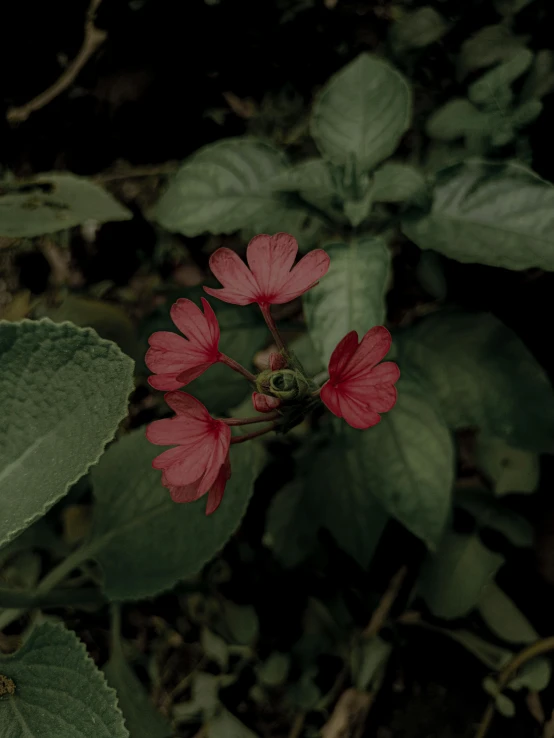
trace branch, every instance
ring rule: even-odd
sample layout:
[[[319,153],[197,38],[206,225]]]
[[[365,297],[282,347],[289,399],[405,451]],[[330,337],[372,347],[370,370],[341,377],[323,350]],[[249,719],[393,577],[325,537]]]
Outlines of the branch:
[[[392,578],[388,587],[372,616],[370,621],[362,633],[362,638],[369,639],[377,635],[383,626],[395,601],[399,594],[400,590],[408,572],[407,566],[403,566]]]
[[[77,55],[54,84],[28,102],[23,105],[9,108],[6,115],[9,122],[24,122],[30,114],[44,107],[69,87],[75,79],[88,60],[107,37],[107,33],[94,25],[94,17],[102,0],[91,0],[87,13],[84,29],[84,37],[82,45]]]

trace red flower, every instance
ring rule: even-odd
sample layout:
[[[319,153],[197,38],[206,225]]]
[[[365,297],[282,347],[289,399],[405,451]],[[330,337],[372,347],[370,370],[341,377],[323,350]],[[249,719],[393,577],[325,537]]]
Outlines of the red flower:
[[[251,240],[247,248],[247,255],[248,268],[236,253],[226,248],[219,248],[210,258],[210,269],[225,288],[221,289],[204,288],[207,293],[224,301],[242,306],[255,302],[262,306],[289,302],[313,287],[329,268],[330,257],[321,249],[312,250],[293,267],[298,248],[297,241],[287,233],[279,233],[272,236],[264,234],[258,235]]]
[[[281,405],[281,400],[275,397],[256,392],[252,393],[252,400],[254,408],[257,412],[264,413],[270,413]]]
[[[162,331],[152,334],[149,339],[150,348],[147,352],[145,359],[146,365],[155,374],[148,379],[151,386],[159,390],[175,390],[184,386],[199,376],[211,365],[221,360],[221,355],[218,348],[220,333],[218,322],[214,312],[206,299],[201,298],[204,313],[190,299],[181,298],[171,307],[170,315],[177,328],[187,337],[184,338],[172,332]]]
[[[379,414],[391,410],[397,400],[397,392],[394,383],[399,379],[400,373],[398,366],[393,362],[379,363],[386,355],[390,349],[392,339],[388,330],[382,326],[377,326],[368,331],[358,345],[358,334],[354,331],[348,333],[339,343],[333,351],[329,364],[329,380],[323,385],[320,395],[323,402],[336,416],[341,417],[354,428],[366,429],[380,422],[381,418]]]
[[[146,435],[149,441],[157,445],[175,445],[170,449],[165,451],[153,460],[152,467],[162,470],[162,482],[170,491],[172,499],[176,502],[191,502],[208,493],[207,514],[214,512],[220,504],[227,481],[231,473],[229,459],[229,453],[231,434],[229,426],[222,421],[212,418],[203,404],[190,395],[182,392],[170,392],[165,395],[166,402],[177,413],[174,418],[155,421],[146,428]]]

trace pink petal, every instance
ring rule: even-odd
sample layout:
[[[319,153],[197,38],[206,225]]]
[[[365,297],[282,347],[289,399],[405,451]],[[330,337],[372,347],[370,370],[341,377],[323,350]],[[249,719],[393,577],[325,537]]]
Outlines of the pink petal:
[[[337,344],[330,358],[328,369],[331,382],[340,381],[346,367],[358,348],[358,335],[355,331],[351,331]]]
[[[176,379],[179,373],[173,372],[174,373],[160,374],[156,374],[149,377],[147,382],[155,389],[165,391],[177,390],[184,386],[183,382]]]
[[[193,446],[185,450],[181,457],[172,464],[164,469],[166,482],[171,486],[185,486],[195,481],[200,479],[200,485],[202,483],[205,473],[211,462],[213,451],[213,446],[212,439],[208,436],[204,436]]]
[[[229,453],[231,434],[230,427],[221,422],[217,436],[213,444],[210,458],[210,462],[206,470],[205,474],[200,483],[199,490],[203,494],[209,491],[217,479],[219,472]]]
[[[149,441],[154,444],[167,446],[180,444],[182,431],[186,431],[188,422],[174,418],[170,419],[164,419],[155,421],[149,424],[146,429],[146,435]]]
[[[343,419],[352,427],[359,429],[366,429],[379,423],[381,419],[380,415],[367,405],[348,395],[339,393],[339,401]]]
[[[199,364],[189,369],[180,372],[176,377],[176,381],[180,383],[179,386],[183,387],[189,384],[195,379],[200,376],[216,362],[209,361],[205,363]]]
[[[231,476],[231,466],[228,456],[225,462],[220,469],[218,476],[214,484],[209,491],[208,496],[208,500],[206,510],[206,515],[210,515],[218,508],[221,503],[227,482]]]
[[[339,400],[339,394],[336,388],[332,385],[330,381],[327,381],[323,386],[320,393],[320,397],[322,401],[331,412],[338,417],[342,419],[342,413]]]
[[[400,376],[400,370],[397,364],[393,362],[384,362],[374,367],[367,372],[358,374],[354,378],[343,381],[348,385],[350,391],[356,389],[364,390],[373,388],[382,385],[392,385],[397,382]]]
[[[179,353],[187,349],[187,341],[181,336],[169,331],[158,331],[151,335],[148,340],[150,347],[169,352],[175,352]]]
[[[267,413],[272,411],[281,405],[281,400],[278,398],[256,392],[252,393],[252,401],[254,409],[258,412]]]
[[[355,399],[363,404],[380,413],[387,412],[393,408],[397,400],[397,391],[393,384],[384,384],[365,386],[354,386],[348,381],[340,385],[340,391],[343,396],[347,396]]]
[[[298,251],[297,241],[290,235],[285,233],[278,233],[273,236],[261,234],[253,238],[248,245],[246,253],[248,264],[258,285],[258,301],[270,303],[281,291],[283,286],[289,278],[291,269]]]
[[[211,307],[207,301],[203,300],[204,308],[209,315],[204,315],[195,303],[188,299],[182,297],[171,307],[170,314],[173,321],[179,329],[204,355],[204,360],[214,357],[218,352],[218,344],[220,333],[216,317]]]
[[[171,409],[179,415],[185,415],[192,420],[196,420],[205,423],[210,423],[211,417],[205,406],[197,399],[188,393],[182,392],[173,392],[165,394],[164,399]]]
[[[255,302],[258,291],[258,286],[251,272],[237,254],[228,248],[220,248],[211,255],[209,263],[211,271],[226,289],[215,289],[203,287],[207,293],[224,301],[235,304],[244,305]]]
[[[304,256],[292,270],[288,279],[282,286],[279,293],[278,298],[272,300],[272,304],[281,304],[291,301],[307,291],[317,283],[320,278],[326,274],[329,268],[330,258],[328,254],[322,249],[315,249]]]
[[[383,326],[375,326],[366,333],[354,355],[345,368],[341,376],[341,380],[351,379],[361,373],[365,374],[380,362],[386,355],[390,349],[392,341],[392,337],[388,330]]]
[[[169,489],[172,500],[177,503],[183,503],[194,502],[202,496],[198,491],[199,481],[198,479],[197,481],[185,486],[170,486]]]
[[[154,469],[165,470],[166,467],[170,466],[181,458],[185,454],[186,454],[180,446],[176,446],[163,452],[153,459],[152,466]],[[166,484],[162,476],[162,482],[165,486]],[[148,441],[150,439],[147,432]]]

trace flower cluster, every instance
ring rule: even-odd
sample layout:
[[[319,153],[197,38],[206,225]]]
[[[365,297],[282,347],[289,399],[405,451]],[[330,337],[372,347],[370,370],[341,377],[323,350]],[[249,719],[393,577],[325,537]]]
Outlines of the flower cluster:
[[[153,388],[166,391],[165,400],[175,413],[174,418],[155,421],[147,427],[146,436],[154,444],[173,447],[156,457],[152,466],[162,471],[162,482],[175,502],[191,502],[208,493],[206,515],[214,512],[221,502],[231,471],[229,456],[230,446],[274,430],[285,432],[321,402],[333,413],[356,429],[366,429],[380,422],[380,414],[389,411],[396,402],[396,383],[400,373],[394,362],[380,363],[391,347],[391,335],[385,327],[377,326],[368,331],[359,343],[356,331],[349,332],[335,348],[329,361],[328,378],[320,388],[305,372],[295,356],[285,346],[270,311],[270,305],[289,302],[315,286],[328,271],[330,258],[322,248],[311,251],[294,266],[298,248],[296,240],[285,232],[274,235],[258,235],[249,243],[246,254],[248,266],[230,249],[220,248],[210,257],[210,269],[224,287],[219,289],[203,287],[207,294],[232,304],[243,305],[257,302],[279,351],[270,355],[269,368],[256,376],[219,350],[220,330],[215,313],[206,299],[201,297],[203,311],[189,299],[179,299],[171,308],[171,318],[183,336],[167,331],[156,332],[150,337],[145,362],[153,373],[148,382]],[[181,390],[212,365],[219,362],[242,374],[253,386],[252,402],[255,410],[263,415],[239,419],[214,419],[201,402]],[[233,437],[230,426],[267,423],[261,430]]]

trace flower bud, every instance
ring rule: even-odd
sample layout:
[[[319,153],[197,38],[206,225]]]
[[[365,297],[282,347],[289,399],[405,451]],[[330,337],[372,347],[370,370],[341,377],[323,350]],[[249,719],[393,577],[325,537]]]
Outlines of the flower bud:
[[[252,395],[252,400],[254,408],[257,412],[266,413],[273,411],[281,405],[281,400],[275,397],[255,392]]]

